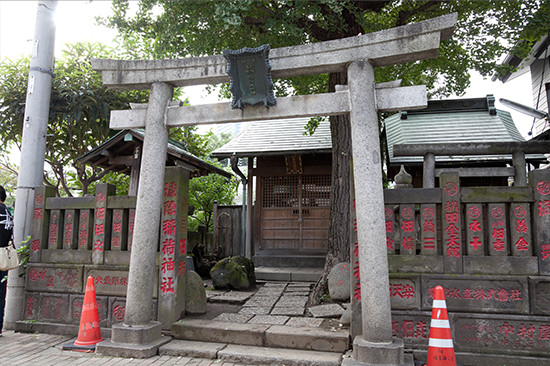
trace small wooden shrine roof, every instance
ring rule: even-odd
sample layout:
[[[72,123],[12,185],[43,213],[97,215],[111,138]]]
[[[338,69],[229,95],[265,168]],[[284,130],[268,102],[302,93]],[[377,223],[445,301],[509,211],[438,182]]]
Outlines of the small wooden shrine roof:
[[[288,119],[269,121],[257,121],[248,123],[238,135],[228,143],[211,153],[213,158],[223,159],[234,155],[238,157],[251,157],[290,154],[330,153],[332,148],[330,130],[330,124],[328,120],[321,121],[313,136],[305,135],[306,130],[304,128],[310,119],[308,118],[296,118],[294,119]]]
[[[494,99],[491,94],[484,98],[438,100],[428,101],[428,108],[423,110],[401,112],[386,118],[384,122],[390,163],[392,165],[423,162],[423,157],[393,157],[393,146],[397,144],[430,144],[492,142],[524,142],[525,140],[518,131],[509,112],[498,110],[494,107]],[[473,155],[436,156],[436,162],[468,162],[511,161],[511,154],[507,155]],[[545,161],[544,155],[538,154],[527,154],[525,159]]]
[[[141,155],[144,137],[144,130],[138,129],[126,129],[121,131],[107,141],[77,159],[82,163],[96,166],[126,174],[130,174],[132,165],[136,151]],[[201,159],[186,151],[183,146],[176,142],[169,139],[167,149],[166,166],[181,166],[190,171],[190,177],[195,177],[207,175],[210,173],[215,173],[230,178],[233,174],[215,166]]]

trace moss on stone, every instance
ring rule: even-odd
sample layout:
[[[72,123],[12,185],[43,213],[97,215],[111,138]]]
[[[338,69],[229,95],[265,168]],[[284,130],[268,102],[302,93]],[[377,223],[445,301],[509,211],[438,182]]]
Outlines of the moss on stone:
[[[253,262],[249,259],[242,257],[229,257],[221,260],[214,266],[210,272],[213,282],[213,286],[218,289],[226,288],[241,289],[246,289],[254,285],[255,285],[255,275]]]

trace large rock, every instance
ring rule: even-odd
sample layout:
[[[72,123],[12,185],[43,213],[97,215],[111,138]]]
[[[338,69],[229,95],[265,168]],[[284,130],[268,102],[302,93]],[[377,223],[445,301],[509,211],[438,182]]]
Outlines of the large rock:
[[[238,257],[229,257],[221,260],[211,269],[210,273],[213,283],[214,288],[218,289],[229,288],[236,289],[236,290],[249,288],[255,285],[255,280],[254,265],[252,261],[244,257],[236,256]]]
[[[334,266],[330,272],[328,276],[328,287],[329,293],[331,300],[340,301],[348,301],[350,298],[350,277],[351,279],[350,267],[351,267],[349,263],[341,262]]]
[[[186,271],[186,293],[185,302],[186,304],[185,309],[187,313],[192,314],[202,314],[206,313],[207,309],[207,302],[206,293],[203,280],[197,272],[191,271]]]

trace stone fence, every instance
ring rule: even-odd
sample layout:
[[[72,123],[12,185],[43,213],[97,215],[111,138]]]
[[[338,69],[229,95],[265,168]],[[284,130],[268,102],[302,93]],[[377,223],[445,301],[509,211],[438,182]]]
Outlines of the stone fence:
[[[79,325],[86,280],[89,275],[94,276],[98,310],[101,327],[110,327],[112,323],[121,322],[124,318],[125,302],[136,201],[136,196],[115,196],[115,187],[108,185],[98,185],[95,196],[72,198],[53,197],[55,192],[47,187],[35,188],[32,234],[30,241],[30,254],[26,277],[25,306],[19,327],[36,328],[39,323],[56,323],[58,327],[67,327],[63,333],[74,334],[74,327]]]
[[[19,330],[42,329],[51,332],[72,335],[77,334],[87,277],[94,276],[100,327],[109,327],[124,320],[126,295],[136,207],[136,196],[116,196],[116,187],[106,184],[97,185],[95,196],[64,198],[54,197],[54,191],[46,187],[39,187],[35,189],[29,262],[25,279],[25,304],[21,319],[17,326]],[[155,277],[152,318],[168,323],[172,319],[162,319],[160,308],[165,299],[176,293],[176,281],[185,274],[186,266],[185,260],[187,236],[187,175],[183,174],[176,168],[167,168],[161,223],[150,223],[158,226],[160,231],[160,241],[150,244],[156,246],[156,264],[159,275]],[[179,318],[180,314],[171,314],[175,319]],[[55,330],[47,326],[55,323]],[[177,254],[178,260],[173,260]]]
[[[550,357],[550,188],[550,170],[535,170],[530,172],[528,185],[521,187],[460,187],[459,173],[441,172],[439,188],[388,189],[384,193],[385,205],[386,243],[389,260],[391,305],[394,335],[404,339],[406,346],[423,352],[427,349],[433,290],[436,285],[441,285],[444,289],[453,332],[454,345],[457,352],[487,353],[494,357],[526,355]],[[360,292],[357,252],[352,246],[353,277],[352,285],[354,307],[359,302]],[[361,330],[352,325],[352,335],[359,334]]]

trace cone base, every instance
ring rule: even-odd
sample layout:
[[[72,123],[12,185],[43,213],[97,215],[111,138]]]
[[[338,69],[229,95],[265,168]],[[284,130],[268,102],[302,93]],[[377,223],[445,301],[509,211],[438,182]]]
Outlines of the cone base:
[[[73,341],[62,346],[62,350],[83,352],[86,353],[90,353],[95,352],[96,347],[96,343],[89,345],[76,345]]]

